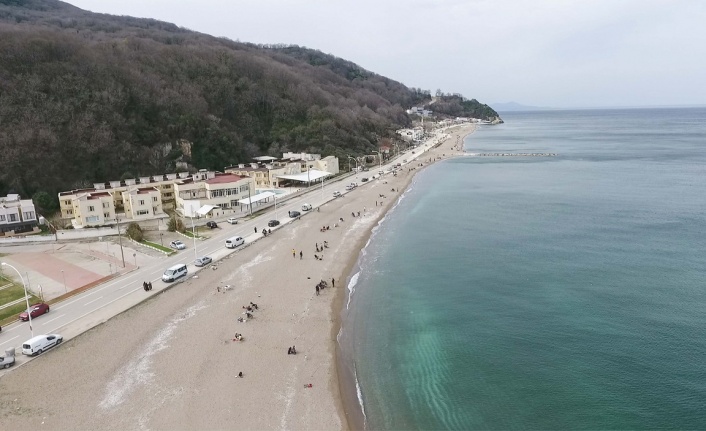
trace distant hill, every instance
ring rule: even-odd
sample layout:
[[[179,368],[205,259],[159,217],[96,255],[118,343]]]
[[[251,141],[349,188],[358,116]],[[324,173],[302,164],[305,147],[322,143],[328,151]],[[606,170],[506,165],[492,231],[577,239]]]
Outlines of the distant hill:
[[[287,45],[265,46],[237,42],[183,29],[173,24],[155,20],[92,13],[56,0],[0,0],[0,196],[12,190],[28,197],[41,190],[55,196],[58,191],[93,185],[91,183],[167,172],[187,168],[221,169],[226,165],[251,161],[253,156],[266,154],[281,157],[282,151],[311,152],[339,156],[369,154],[383,137],[395,138],[394,130],[412,124],[405,110],[431,101],[430,92],[414,89],[364,69],[354,63],[311,49]]]
[[[494,103],[492,104],[495,110],[499,112],[518,111],[524,111],[543,110],[552,109],[550,108],[540,107],[536,106],[526,105],[520,104],[516,102],[507,102],[505,103]]]

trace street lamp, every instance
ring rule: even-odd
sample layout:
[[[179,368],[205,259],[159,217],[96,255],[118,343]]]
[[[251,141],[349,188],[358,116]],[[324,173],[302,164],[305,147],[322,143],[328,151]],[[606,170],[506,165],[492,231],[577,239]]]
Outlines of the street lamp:
[[[275,218],[278,219],[278,215],[277,202],[277,195],[275,192],[274,197],[275,205]]]
[[[64,286],[65,290],[65,293],[69,293],[68,292],[65,279],[65,274],[63,269],[61,270],[63,281]]]
[[[314,165],[308,165],[307,171],[308,177],[307,187],[310,187],[310,171],[313,166]]]
[[[350,159],[354,160],[356,164],[356,172],[358,168],[358,162],[356,158],[355,160],[355,158],[351,156],[347,156],[349,160],[349,173],[351,169],[350,164]]]
[[[27,290],[27,286],[20,272],[13,266],[3,261],[0,265],[9,267],[13,269],[19,275],[23,285],[25,293],[25,297],[30,329],[32,338],[34,337],[33,333],[31,313],[29,302],[29,296]]]
[[[192,231],[193,245],[194,249],[195,259],[198,259],[196,244],[195,226],[194,223],[194,214],[193,205],[191,208],[191,213]]]
[[[163,247],[163,233],[160,232],[160,242]]]

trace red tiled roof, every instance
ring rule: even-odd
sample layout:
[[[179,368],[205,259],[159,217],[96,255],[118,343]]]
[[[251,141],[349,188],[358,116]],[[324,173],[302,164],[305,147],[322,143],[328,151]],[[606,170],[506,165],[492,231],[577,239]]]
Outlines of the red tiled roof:
[[[244,178],[248,178],[248,177],[236,175],[237,174],[217,174],[215,178],[212,178],[205,181],[208,184],[219,184],[232,182],[236,182]]]

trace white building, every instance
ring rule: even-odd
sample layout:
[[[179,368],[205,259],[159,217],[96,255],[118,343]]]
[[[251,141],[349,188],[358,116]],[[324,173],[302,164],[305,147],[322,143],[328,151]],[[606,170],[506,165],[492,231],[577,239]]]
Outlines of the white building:
[[[19,194],[9,194],[5,197],[0,197],[0,236],[17,234],[29,232],[33,232],[38,223],[38,220],[34,205],[31,199],[21,199]]]

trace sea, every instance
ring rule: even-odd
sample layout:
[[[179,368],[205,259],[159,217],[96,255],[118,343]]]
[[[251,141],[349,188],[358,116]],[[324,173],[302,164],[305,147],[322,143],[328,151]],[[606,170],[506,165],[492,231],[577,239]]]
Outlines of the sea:
[[[706,108],[547,111],[503,113],[504,125],[484,126],[464,139],[465,156],[436,163],[420,172],[391,212],[377,225],[348,282],[349,296],[344,303],[339,341],[344,367],[352,376],[367,430],[706,429]],[[557,153],[552,157],[477,157],[477,153]]]

